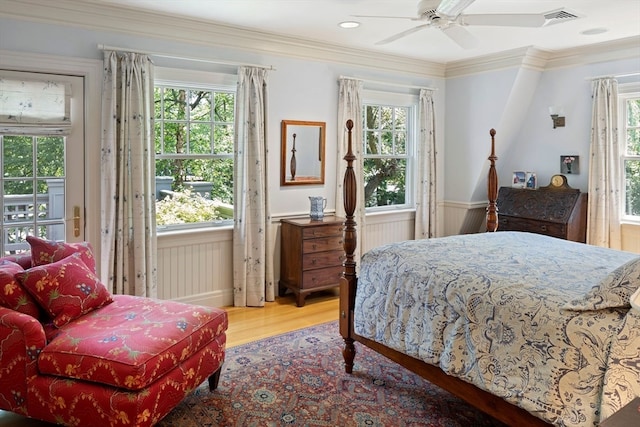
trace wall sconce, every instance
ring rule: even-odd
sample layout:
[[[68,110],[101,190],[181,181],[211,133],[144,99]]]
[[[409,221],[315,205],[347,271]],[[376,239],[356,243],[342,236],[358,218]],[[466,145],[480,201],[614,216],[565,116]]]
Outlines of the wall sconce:
[[[553,127],[554,129],[558,127],[564,127],[565,125],[565,121],[564,112],[562,108],[560,107],[551,106],[550,108],[549,106],[549,112],[551,116],[553,123]]]

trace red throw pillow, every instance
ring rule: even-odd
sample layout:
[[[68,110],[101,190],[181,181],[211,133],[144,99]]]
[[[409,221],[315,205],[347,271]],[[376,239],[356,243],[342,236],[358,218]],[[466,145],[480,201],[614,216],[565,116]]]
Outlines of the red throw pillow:
[[[47,264],[58,261],[75,253],[80,253],[83,261],[95,274],[96,270],[95,260],[90,242],[81,242],[73,243],[59,242],[42,239],[35,236],[27,236],[26,239],[31,247],[32,261],[32,266],[37,266]]]
[[[16,254],[3,256],[0,261],[7,260],[15,263],[20,265],[24,269],[30,268],[32,265],[32,256],[30,250],[25,252],[18,253]]]
[[[25,314],[38,318],[40,313],[37,303],[15,277],[15,274],[25,271],[19,264],[3,259],[0,263],[0,305]]]
[[[82,254],[76,253],[59,261],[35,267],[16,274],[16,277],[52,318],[55,326],[60,327],[89,312],[112,302],[111,295],[95,274],[82,260]]]

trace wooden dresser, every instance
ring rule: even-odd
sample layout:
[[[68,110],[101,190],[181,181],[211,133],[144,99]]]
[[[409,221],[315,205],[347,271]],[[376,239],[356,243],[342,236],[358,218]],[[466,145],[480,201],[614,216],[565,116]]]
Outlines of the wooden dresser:
[[[587,200],[587,194],[571,188],[558,189],[545,187],[536,190],[505,187],[500,187],[498,195],[497,205],[498,211],[498,231],[524,231],[547,235],[577,242],[586,242]]]
[[[279,288],[279,295],[283,296],[288,288],[296,295],[296,302],[298,307],[304,306],[306,296],[312,292],[326,289],[338,286],[343,270],[344,251],[343,246],[343,225],[344,219],[333,216],[329,216],[319,220],[313,220],[309,218],[281,220],[281,262]]]

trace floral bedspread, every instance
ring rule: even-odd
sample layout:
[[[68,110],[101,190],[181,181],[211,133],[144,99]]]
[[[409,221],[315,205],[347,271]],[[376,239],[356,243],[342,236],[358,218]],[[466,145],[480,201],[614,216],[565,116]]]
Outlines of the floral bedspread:
[[[355,333],[437,366],[447,373],[463,379],[508,401],[553,424],[560,426],[591,426],[606,418],[640,393],[640,312],[630,308],[628,296],[640,285],[640,259],[637,255],[528,233],[498,232],[405,242],[376,248],[364,255],[361,264],[356,298]]]

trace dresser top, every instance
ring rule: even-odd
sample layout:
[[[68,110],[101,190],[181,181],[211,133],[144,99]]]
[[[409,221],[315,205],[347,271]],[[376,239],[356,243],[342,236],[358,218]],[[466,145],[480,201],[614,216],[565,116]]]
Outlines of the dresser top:
[[[304,218],[287,218],[281,219],[281,223],[287,223],[302,227],[311,226],[333,225],[338,224],[342,224],[344,221],[344,219],[339,217],[333,216],[326,216],[321,219],[311,219],[310,217]]]

